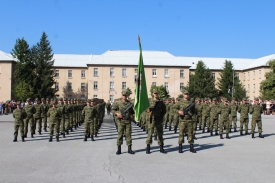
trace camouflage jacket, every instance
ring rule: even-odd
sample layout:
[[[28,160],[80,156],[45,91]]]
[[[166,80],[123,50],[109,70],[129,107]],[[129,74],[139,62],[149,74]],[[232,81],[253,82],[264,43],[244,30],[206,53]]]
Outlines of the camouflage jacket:
[[[240,106],[238,108],[238,112],[240,113],[240,117],[243,118],[248,118],[248,116],[250,105],[248,104],[240,104]]]
[[[210,105],[210,118],[214,119],[218,119],[219,115],[220,113],[221,115],[221,105],[217,104],[214,104],[214,103]]]
[[[263,109],[262,106],[254,104],[250,107],[249,112],[251,115],[252,113],[252,120],[261,120],[261,114],[263,113]]]
[[[176,103],[175,104],[174,106],[175,112],[182,111],[192,103],[192,101],[188,100],[182,100]],[[188,114],[186,114],[183,116],[179,116],[179,120],[182,121],[189,121],[193,119],[192,116],[195,115],[195,106],[189,110]]]
[[[231,114],[231,110],[230,106],[226,105],[220,105],[221,111],[220,116],[220,120],[223,121],[228,120],[229,116],[230,112]]]
[[[94,106],[85,106],[83,109],[81,114],[85,122],[92,122],[94,119],[96,114],[96,110],[95,110]]]
[[[24,109],[27,115],[27,118],[33,118],[33,114],[35,113],[35,108],[30,104],[31,105],[27,104],[29,105],[25,105],[23,109]]]
[[[132,103],[129,101],[121,101],[116,104],[118,105],[114,105],[112,108],[112,112],[113,114],[117,113],[121,113],[122,115],[122,112]],[[121,122],[130,123],[131,121],[134,117],[134,112],[133,108],[130,108],[127,112],[125,116],[126,117],[121,118],[123,119],[118,118]]]
[[[34,118],[41,118],[42,111],[42,107],[41,104],[35,104],[33,105],[35,109],[35,113],[33,115]]]
[[[13,110],[13,116],[15,119],[15,123],[23,123],[23,118],[24,120],[27,116],[27,115],[24,109],[19,109],[15,108],[17,109]]]
[[[163,119],[165,114],[166,114],[166,106],[163,101],[159,99],[155,100],[156,99],[153,99],[149,100],[149,108],[147,112],[149,112],[148,117],[149,115],[151,119],[155,121],[155,123],[159,124],[163,123]]]
[[[52,107],[48,110],[47,115],[49,118],[49,122],[51,123],[55,123],[59,122],[59,121],[62,116],[61,111],[57,108]]]
[[[210,114],[210,105],[208,104],[203,104],[202,111],[202,116],[209,116]]]
[[[229,105],[231,109],[231,116],[235,117],[236,115],[237,117],[238,105],[236,104],[231,104],[233,103],[229,104]]]

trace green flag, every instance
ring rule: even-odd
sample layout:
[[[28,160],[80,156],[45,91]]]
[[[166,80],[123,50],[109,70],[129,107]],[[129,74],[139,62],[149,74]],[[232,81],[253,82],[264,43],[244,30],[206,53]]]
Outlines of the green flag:
[[[143,62],[142,51],[140,40],[140,39],[139,35],[138,37],[140,52],[138,67],[137,78],[136,83],[137,81],[137,83],[135,91],[135,100],[134,104],[135,116],[136,121],[139,121],[141,113],[146,110],[149,106],[149,103],[147,91],[145,74]]]

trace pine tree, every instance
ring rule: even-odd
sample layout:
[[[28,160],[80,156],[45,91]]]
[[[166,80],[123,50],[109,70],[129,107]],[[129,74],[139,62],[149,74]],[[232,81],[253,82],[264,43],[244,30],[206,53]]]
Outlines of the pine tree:
[[[207,68],[203,61],[199,61],[197,64],[196,68],[195,73],[190,75],[190,78],[188,84],[184,89],[187,89],[189,92],[190,99],[191,98],[201,97],[200,98],[206,97],[213,98],[213,97],[217,97],[218,93],[216,88],[215,87],[215,81],[210,70]]]
[[[217,84],[220,91],[220,96],[222,96],[230,100],[232,99],[232,91],[233,93],[233,97],[234,97],[238,100],[240,100],[247,95],[243,85],[242,86],[234,71],[234,67],[231,61],[225,60],[223,69],[221,73],[220,72],[220,77]]]
[[[274,99],[275,97],[275,60],[270,60],[268,63],[271,69],[271,71],[266,73],[265,76],[267,78],[260,83],[260,88],[261,98],[265,100],[267,100]]]
[[[53,76],[54,78],[54,72],[53,65],[54,63],[52,49],[48,40],[45,32],[43,32],[40,41],[37,45],[33,46],[31,50],[32,59],[35,65],[35,71],[34,69],[35,74],[34,85],[34,92],[38,98],[45,97],[53,97],[56,91],[55,90],[52,86],[53,86],[55,82]]]
[[[24,81],[20,81],[16,84],[15,88],[14,93],[17,99],[23,101],[27,99],[28,98],[32,98],[33,94],[33,88],[28,84]]]

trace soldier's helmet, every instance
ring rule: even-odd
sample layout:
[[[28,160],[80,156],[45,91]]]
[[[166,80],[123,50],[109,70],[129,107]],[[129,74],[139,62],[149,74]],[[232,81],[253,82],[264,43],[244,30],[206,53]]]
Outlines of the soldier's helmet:
[[[153,89],[153,94],[158,94],[159,93],[157,89]]]
[[[126,90],[123,90],[121,94],[123,95],[121,96],[128,96],[128,94]]]
[[[224,101],[227,102],[228,102],[228,99],[227,98],[223,98]]]
[[[248,99],[245,97],[244,96],[242,100],[244,100],[244,101]]]
[[[63,98],[61,97],[57,99],[60,101],[63,101]]]
[[[189,91],[185,89],[181,91],[183,92],[181,93],[185,94],[189,94]]]
[[[93,100],[90,99],[88,99],[87,102],[89,103]]]
[[[259,98],[255,98],[254,101],[259,101]]]
[[[21,105],[20,101],[19,101],[15,104],[17,105]]]
[[[35,101],[38,101],[40,99],[36,98],[35,97]]]
[[[27,102],[31,101],[30,98],[27,98],[26,100]]]
[[[52,100],[51,103],[52,105],[56,105],[57,101],[56,103],[56,100]]]
[[[62,99],[65,101],[67,101],[67,98]]]

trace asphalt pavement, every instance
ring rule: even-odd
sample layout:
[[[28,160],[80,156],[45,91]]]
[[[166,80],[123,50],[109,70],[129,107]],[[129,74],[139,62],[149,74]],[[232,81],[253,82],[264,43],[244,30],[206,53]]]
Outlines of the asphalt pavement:
[[[106,115],[98,136],[94,142],[90,141],[84,142],[84,124],[64,138],[60,138],[60,142],[56,142],[55,137],[52,142],[48,142],[49,136],[49,132],[42,132],[42,136],[36,133],[35,138],[31,138],[29,133],[26,142],[21,142],[21,138],[18,138],[18,142],[13,142],[13,137],[14,127],[12,115],[0,115],[0,182],[6,183],[13,182],[24,182],[31,183],[36,182],[45,183],[51,182],[68,183],[72,182],[89,183],[159,183],[170,182],[174,183],[191,182],[209,182],[213,183],[228,182],[266,182],[271,183],[275,182],[275,116],[268,115],[262,115],[263,123],[263,131],[264,139],[258,138],[258,133],[255,134],[256,138],[252,140],[251,135],[240,136],[238,132],[230,133],[231,139],[225,139],[221,140],[218,136],[211,136],[207,133],[197,132],[195,144],[196,154],[189,152],[189,147],[185,137],[185,142],[183,146],[184,153],[178,153],[178,135],[172,131],[164,130],[164,147],[169,153],[165,154],[159,153],[159,148],[156,141],[153,142],[150,155],[145,153],[147,134],[133,123],[132,128],[133,150],[136,154],[132,155],[127,153],[127,147],[125,141],[122,147],[122,155],[115,155],[117,149],[116,142],[117,134],[114,123],[111,117]]]

